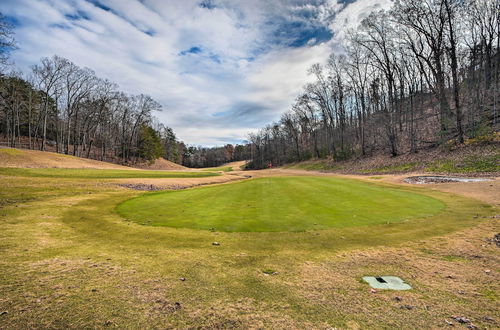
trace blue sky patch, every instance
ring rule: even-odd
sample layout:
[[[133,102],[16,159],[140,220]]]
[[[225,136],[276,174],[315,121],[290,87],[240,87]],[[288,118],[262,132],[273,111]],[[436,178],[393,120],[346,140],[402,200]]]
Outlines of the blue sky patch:
[[[198,54],[202,52],[202,50],[201,48],[197,46],[194,46],[186,50],[181,51],[179,54],[179,55],[184,56],[190,54]]]
[[[199,3],[199,7],[211,10],[212,9],[216,8],[216,6],[212,0],[204,0]]]
[[[105,11],[112,12],[114,11],[110,8],[111,7],[106,6],[100,2],[96,0],[85,0],[88,2],[101,9]]]

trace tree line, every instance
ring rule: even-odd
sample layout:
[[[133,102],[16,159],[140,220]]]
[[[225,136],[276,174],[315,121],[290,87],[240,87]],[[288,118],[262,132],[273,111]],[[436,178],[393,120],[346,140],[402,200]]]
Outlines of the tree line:
[[[156,130],[152,128],[154,121],[153,112],[162,110],[160,104],[148,95],[129,95],[119,90],[118,85],[106,79],[99,78],[92,70],[80,67],[67,59],[57,56],[45,58],[33,66],[25,79],[21,73],[4,74],[0,78],[0,95],[2,114],[0,118],[1,130],[8,146],[52,151],[76,156],[106,160],[119,160],[124,163],[155,159],[165,152],[161,139],[169,139],[169,128],[165,127]]]
[[[0,13],[0,143],[7,146],[51,151],[124,164],[151,162],[160,157],[190,167],[217,166],[229,161],[243,159],[245,147],[229,145],[222,147],[208,148],[189,146],[178,140],[173,130],[162,124],[155,118],[154,113],[162,110],[161,105],[151,97],[145,94],[131,95],[122,92],[117,84],[97,76],[94,71],[79,66],[67,59],[57,56],[43,58],[25,74],[13,71],[6,73],[13,66],[9,61],[10,52],[16,48],[12,28]]]
[[[314,81],[305,85],[302,92],[289,111],[283,114],[279,121],[266,126],[258,132],[249,135],[251,159],[250,167],[259,168],[315,158],[331,157],[336,160],[382,152],[395,156],[452,141],[459,144],[465,140],[487,134],[498,129],[500,46],[500,2],[496,0],[397,0],[389,10],[374,12],[364,19],[358,27],[347,32],[342,45],[345,52],[332,54],[325,65],[315,64],[308,70]]]

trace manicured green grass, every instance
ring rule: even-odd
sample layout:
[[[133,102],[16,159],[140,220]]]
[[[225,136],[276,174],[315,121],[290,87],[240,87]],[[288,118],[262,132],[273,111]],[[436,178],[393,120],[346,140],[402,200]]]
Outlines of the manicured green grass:
[[[232,167],[228,166],[224,167],[218,167],[208,168],[204,168],[200,169],[203,171],[214,172],[220,171],[225,172],[231,172],[233,170]]]
[[[146,194],[124,202],[117,207],[117,211],[125,218],[142,224],[180,228],[203,229],[207,230],[213,228],[218,231],[239,232],[292,231],[323,229],[333,227],[346,227],[398,222],[409,219],[426,217],[437,213],[443,209],[444,204],[436,199],[423,195],[354,180],[320,177],[272,177],[251,180],[239,183],[179,191],[172,191]]]
[[[0,235],[0,328],[12,329],[29,328],[99,328],[181,329],[192,328],[215,329],[245,329],[249,328],[290,329],[355,328],[368,329],[391,328],[423,328],[446,326],[442,318],[461,312],[482,328],[493,326],[483,316],[497,313],[498,287],[493,279],[497,249],[495,245],[481,246],[494,230],[483,226],[495,226],[490,216],[497,214],[499,209],[470,199],[421,187],[394,188],[390,185],[366,185],[384,190],[427,195],[444,203],[447,209],[430,217],[398,222],[298,232],[226,232],[147,226],[124,220],[114,211],[117,204],[141,194],[136,191],[126,190],[110,185],[100,185],[98,180],[65,180],[49,178],[3,176],[0,181]],[[393,274],[407,280],[415,289],[407,292],[371,292],[367,284],[360,281],[362,275]],[[456,265],[442,259],[442,255],[460,255],[473,259]],[[469,241],[463,247],[453,240],[449,251],[440,251],[451,236]],[[399,303],[392,298],[396,295],[402,297],[403,303],[417,306],[412,311],[402,310]],[[466,228],[482,226],[478,235]],[[217,186],[231,188],[244,182]],[[474,245],[480,252],[463,250]],[[424,255],[419,250],[424,248],[433,253]],[[485,267],[492,270],[493,275],[484,274]],[[465,294],[456,294],[458,284]],[[350,185],[349,181],[341,179],[342,185]],[[455,275],[456,279],[445,278],[449,274]],[[317,189],[318,195],[322,191],[320,183]],[[471,257],[480,253],[481,259]],[[269,213],[281,210],[262,210]],[[221,246],[211,245],[217,240]],[[211,213],[212,205],[205,212]]]
[[[162,171],[132,170],[89,169],[73,169],[51,168],[0,168],[0,175],[27,177],[67,178],[82,179],[107,179],[130,178],[194,178],[214,176],[220,175],[216,173],[188,171],[184,172]]]

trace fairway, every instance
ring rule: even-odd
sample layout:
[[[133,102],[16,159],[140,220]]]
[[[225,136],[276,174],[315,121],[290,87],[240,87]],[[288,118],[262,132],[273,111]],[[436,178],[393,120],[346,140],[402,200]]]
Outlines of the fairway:
[[[130,170],[96,169],[80,169],[48,168],[0,168],[0,175],[28,177],[66,178],[71,179],[109,179],[132,178],[197,178],[215,176],[219,175],[218,173],[189,171],[184,172],[164,171]]]
[[[126,219],[142,224],[162,226],[231,232],[258,232],[301,231],[391,223],[434,215],[444,209],[444,203],[431,197],[395,188],[346,179],[319,177],[268,177],[230,184],[179,191],[148,193],[121,203],[117,208],[118,213]]]

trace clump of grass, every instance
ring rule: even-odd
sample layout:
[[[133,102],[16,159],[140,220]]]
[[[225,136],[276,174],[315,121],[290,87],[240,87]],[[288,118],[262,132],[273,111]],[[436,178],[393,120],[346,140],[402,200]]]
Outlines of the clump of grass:
[[[500,172],[500,154],[495,155],[487,156],[474,156],[468,157],[460,162],[456,162],[452,160],[448,159],[436,161],[426,168],[426,171],[430,172],[447,173],[473,173],[496,172]]]
[[[467,259],[463,257],[454,255],[446,255],[442,257],[442,259],[448,261],[452,262],[457,261],[467,261]]]
[[[361,172],[366,173],[385,173],[404,172],[408,172],[414,170],[416,167],[417,163],[413,162],[412,163],[408,163],[396,165],[390,165],[364,170]]]
[[[496,291],[487,289],[484,289],[480,290],[480,292],[484,297],[490,300],[495,302],[499,300],[499,297]]]
[[[312,161],[307,161],[285,166],[285,168],[292,169],[298,169],[314,171],[325,171],[329,170],[329,171],[342,169],[342,166],[336,164],[331,161],[327,160],[314,160]]]

